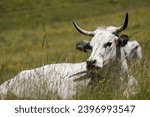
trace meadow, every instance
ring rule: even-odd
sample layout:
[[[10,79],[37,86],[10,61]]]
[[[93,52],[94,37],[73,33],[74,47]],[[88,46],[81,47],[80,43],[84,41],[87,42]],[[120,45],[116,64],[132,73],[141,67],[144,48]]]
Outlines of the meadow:
[[[134,96],[128,99],[150,99],[150,32],[150,4],[149,0],[6,0],[0,0],[0,84],[9,79],[14,77],[18,73],[23,70],[35,68],[44,65],[53,63],[70,62],[70,63],[86,61],[90,54],[91,53],[84,53],[76,50],[75,47],[76,43],[83,39],[90,40],[91,38],[80,34],[74,27],[71,21],[74,20],[83,28],[89,30],[93,30],[100,26],[108,26],[110,25],[119,26],[123,23],[126,11],[129,15],[129,21],[128,28],[120,34],[125,34],[129,36],[130,40],[137,40],[141,44],[142,48],[143,57],[140,64],[133,60],[129,64],[129,72],[138,80],[139,86],[138,93]],[[78,94],[75,99],[127,99],[122,96],[120,92],[112,92],[110,86],[110,80],[105,80],[101,82],[97,82],[93,90],[89,90],[82,94]],[[108,69],[109,75],[107,76],[111,81],[111,76],[114,76],[113,70]]]

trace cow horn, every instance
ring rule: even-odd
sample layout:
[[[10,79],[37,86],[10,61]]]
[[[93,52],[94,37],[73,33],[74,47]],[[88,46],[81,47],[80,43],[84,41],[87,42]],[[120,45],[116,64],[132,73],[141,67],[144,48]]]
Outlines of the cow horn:
[[[81,28],[73,21],[72,22],[73,24],[77,30],[81,33],[85,35],[92,36],[94,36],[94,32],[92,31],[87,31]]]
[[[116,32],[117,34],[126,29],[128,25],[128,13],[126,13],[126,15],[124,23],[122,26],[118,27]]]

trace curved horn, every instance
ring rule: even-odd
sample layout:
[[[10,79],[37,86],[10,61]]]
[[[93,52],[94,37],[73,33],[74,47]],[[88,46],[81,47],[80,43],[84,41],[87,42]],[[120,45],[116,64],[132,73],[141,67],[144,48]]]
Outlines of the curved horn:
[[[85,35],[92,36],[94,36],[94,32],[92,31],[87,31],[81,28],[73,21],[72,22],[73,24],[77,30],[81,33]]]
[[[128,25],[128,13],[126,13],[126,18],[125,16],[124,24],[122,26],[118,27],[116,32],[118,33],[126,29]]]

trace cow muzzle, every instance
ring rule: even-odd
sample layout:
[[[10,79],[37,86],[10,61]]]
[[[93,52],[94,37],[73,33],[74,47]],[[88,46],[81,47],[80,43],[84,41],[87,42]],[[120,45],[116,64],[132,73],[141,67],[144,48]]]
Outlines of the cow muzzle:
[[[95,67],[96,60],[88,60],[86,61],[87,65],[88,70],[89,69]]]

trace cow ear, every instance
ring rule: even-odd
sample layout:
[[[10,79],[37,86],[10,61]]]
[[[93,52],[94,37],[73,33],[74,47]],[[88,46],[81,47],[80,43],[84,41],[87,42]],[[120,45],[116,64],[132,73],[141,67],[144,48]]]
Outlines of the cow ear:
[[[81,41],[76,44],[76,49],[82,51],[87,52],[91,50],[93,48],[90,46],[90,42],[85,40],[83,40]]]
[[[127,35],[121,35],[118,37],[118,41],[117,46],[125,46],[127,43],[129,39]]]

